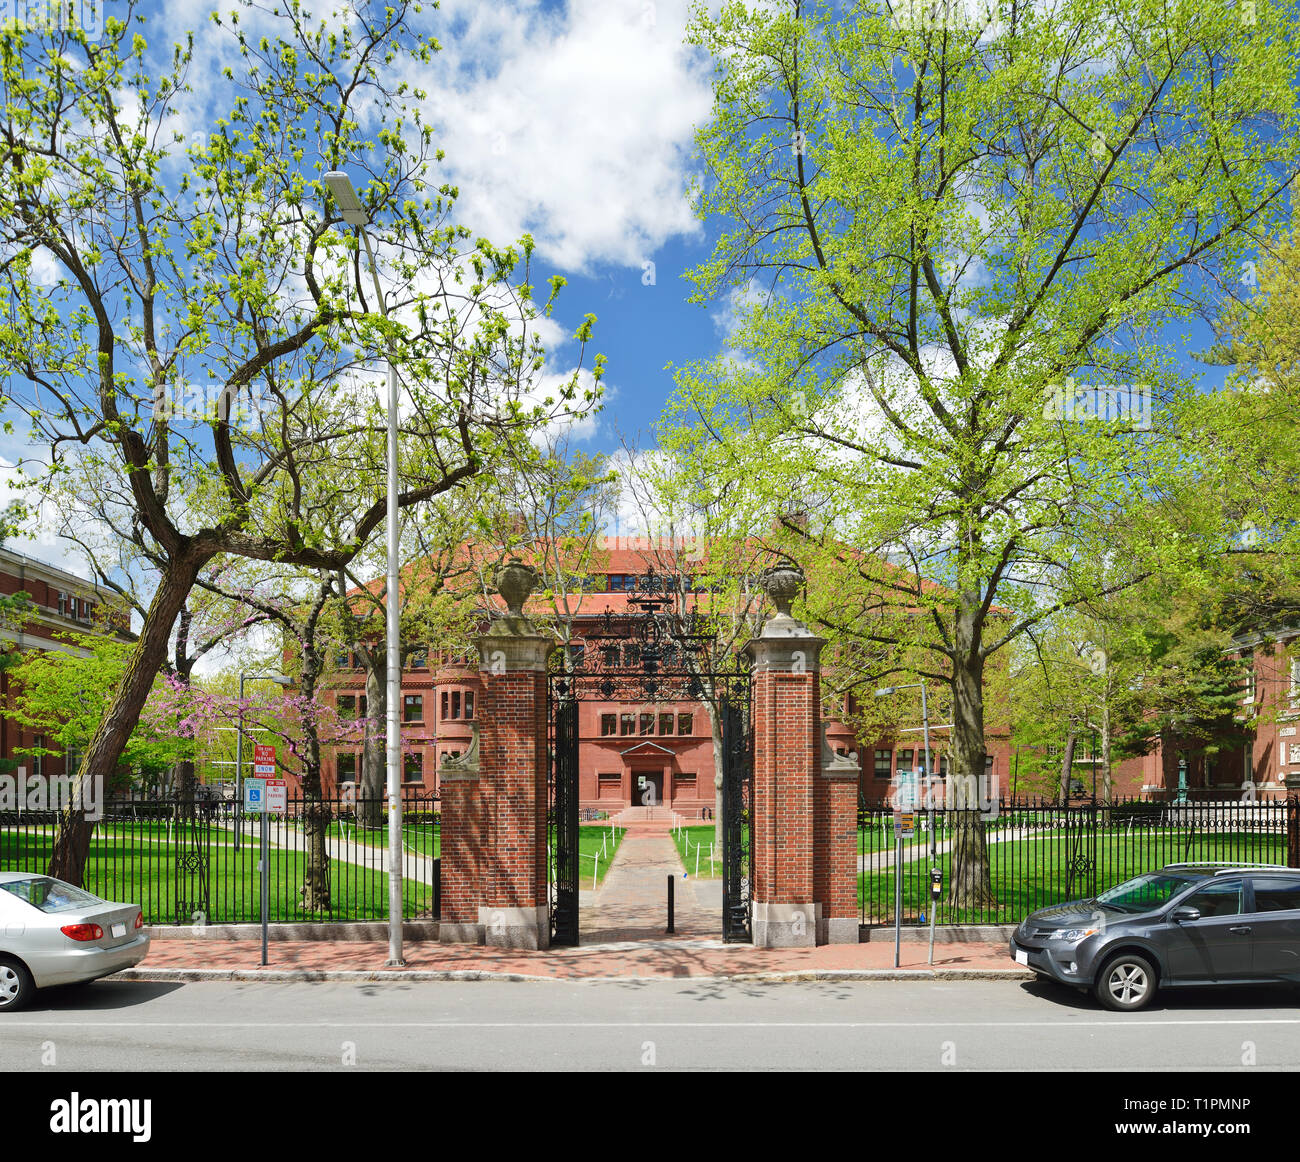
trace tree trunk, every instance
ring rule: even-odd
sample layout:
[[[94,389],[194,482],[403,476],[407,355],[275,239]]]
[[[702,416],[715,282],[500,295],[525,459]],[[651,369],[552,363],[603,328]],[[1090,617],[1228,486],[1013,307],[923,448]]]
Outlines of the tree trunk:
[[[1111,739],[1109,709],[1109,698],[1102,705],[1102,759],[1103,765],[1102,798],[1103,802],[1108,808],[1111,804],[1112,796]]]
[[[305,729],[306,745],[300,782],[303,798],[302,820],[306,836],[307,858],[303,884],[300,890],[302,911],[310,912],[328,912],[331,908],[330,873],[328,846],[328,829],[333,820],[330,808],[322,799],[321,765],[319,740],[315,724],[309,721]]]
[[[184,815],[192,815],[196,796],[196,765],[192,759],[185,759],[173,764],[171,776]]]
[[[1067,805],[1070,796],[1073,762],[1077,739],[1077,734],[1075,730],[1071,729],[1067,736],[1058,783],[1058,803],[1062,806]]]
[[[375,827],[382,826],[387,819],[383,807],[383,797],[386,784],[386,669],[380,670],[381,659],[374,651],[366,650],[359,653],[366,665],[367,715],[363,750],[361,792],[357,806],[357,821],[360,826]]]
[[[307,713],[304,723],[304,749],[300,782],[303,799],[302,821],[306,835],[307,859],[303,884],[300,890],[302,910],[308,912],[327,912],[331,910],[330,870],[328,846],[328,830],[332,820],[332,812],[322,797],[321,751],[318,727],[314,715]],[[304,706],[311,706],[315,700],[317,683],[323,664],[314,642],[316,620],[328,593],[326,584],[306,626],[299,690]]]
[[[308,912],[329,912],[332,907],[328,845],[328,830],[333,818],[332,809],[318,797],[311,798],[304,795],[302,820],[306,836],[307,852],[307,863],[302,887],[300,891],[302,910]]]
[[[170,560],[145,617],[138,642],[111,703],[88,746],[68,804],[60,819],[47,874],[80,886],[95,823],[86,819],[80,804],[102,801],[102,796],[91,797],[86,791],[97,779],[100,789],[107,788],[167,653],[171,631],[200,570],[212,554],[197,554],[191,558]]]
[[[984,660],[980,652],[979,633],[974,604],[966,604],[958,612],[953,663],[953,722],[952,727],[953,767],[949,777],[958,779],[957,787],[982,788],[985,772],[985,753],[983,687]],[[983,819],[978,804],[980,795],[966,796],[966,804],[957,810],[952,849],[951,896],[955,908],[976,909],[995,906]]]

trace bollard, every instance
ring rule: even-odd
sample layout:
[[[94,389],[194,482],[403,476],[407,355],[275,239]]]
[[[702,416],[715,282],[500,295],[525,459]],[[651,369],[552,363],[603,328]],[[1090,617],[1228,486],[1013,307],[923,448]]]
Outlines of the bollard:
[[[675,887],[673,875],[668,875],[667,880],[667,934],[675,934],[674,921],[674,891]]]

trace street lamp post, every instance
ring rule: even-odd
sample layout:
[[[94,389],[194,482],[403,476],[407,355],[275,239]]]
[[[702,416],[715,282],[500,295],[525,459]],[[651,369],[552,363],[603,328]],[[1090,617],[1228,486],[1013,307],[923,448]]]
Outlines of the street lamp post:
[[[268,680],[285,687],[291,685],[291,679],[282,674],[250,675],[241,670],[240,677],[238,719],[236,747],[236,801],[235,808],[236,824],[234,844],[235,851],[240,851],[243,821],[243,704],[246,681]]]
[[[920,682],[876,689],[876,698],[887,696],[901,689],[920,687],[922,694],[924,761],[927,795],[927,827],[929,834],[932,877],[937,870],[937,850],[929,732],[927,692],[926,682],[923,678]],[[901,947],[901,838],[896,841],[895,894],[896,898],[895,917],[895,968],[899,967]],[[929,963],[933,965],[934,949],[936,898],[932,898],[929,904],[930,922],[929,945]]]
[[[397,459],[398,385],[392,341],[389,337],[387,427],[387,749],[386,759],[389,818],[389,948],[388,967],[404,966],[402,938],[402,815],[400,753],[400,664],[398,558],[398,463]],[[370,220],[346,172],[330,171],[323,178],[345,222],[356,229],[365,249],[381,313],[388,318],[371,241],[365,229]]]

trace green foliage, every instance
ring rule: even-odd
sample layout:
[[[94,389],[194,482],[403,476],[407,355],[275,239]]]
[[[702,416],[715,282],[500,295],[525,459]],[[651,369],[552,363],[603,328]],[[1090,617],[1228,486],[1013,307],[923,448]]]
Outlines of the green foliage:
[[[11,629],[20,628],[23,620],[30,606],[29,595],[23,592],[12,595],[0,595],[0,627]],[[0,674],[10,674],[23,657],[20,650],[0,646]],[[0,773],[13,773],[19,765],[18,760],[0,757]]]
[[[530,435],[546,423],[583,413],[598,402],[603,363],[536,393],[544,353],[535,323],[553,304],[532,299],[532,239],[496,246],[454,219],[455,190],[436,176],[439,157],[414,78],[437,50],[423,5],[407,0],[377,7],[354,0],[329,13],[311,13],[296,0],[265,5],[243,0],[216,14],[204,53],[225,52],[232,63],[190,85],[199,61],[193,34],[162,50],[137,0],[123,0],[94,40],[77,28],[0,28],[0,362],[12,400],[29,418],[46,487],[76,460],[159,577],[125,680],[109,697],[86,752],[86,774],[100,776],[115,768],[167,653],[168,639],[202,568],[222,555],[332,572],[347,568],[383,524],[387,506],[387,409],[372,390],[377,367],[391,365],[403,397],[397,504],[405,510],[454,490],[495,462],[533,459]],[[362,276],[362,242],[327,192],[326,172],[349,173],[367,214],[382,302]],[[77,824],[57,846],[56,868],[76,876],[90,831]]]
[[[9,718],[29,730],[44,735],[45,744],[40,753],[48,755],[64,755],[71,749],[83,755],[114,690],[120,685],[133,653],[135,643],[111,636],[65,630],[59,632],[65,648],[27,651],[10,669],[11,699]],[[160,780],[176,761],[194,756],[194,740],[178,729],[174,714],[151,721],[147,718],[133,730],[111,783],[118,790],[135,774],[148,786]],[[19,748],[19,754],[35,754],[35,748]],[[161,691],[163,680],[159,679],[155,687]]]
[[[1222,341],[1206,360],[1233,366],[1227,391],[1192,401],[1185,420],[1186,432],[1199,438],[1208,467],[1205,476],[1216,485],[1199,502],[1227,527],[1228,549],[1216,573],[1216,602],[1222,622],[1236,633],[1261,633],[1300,620],[1300,479],[1300,445],[1295,418],[1300,407],[1300,233],[1294,228],[1267,243],[1259,262],[1248,264],[1249,298],[1228,303],[1220,323]]]
[[[728,293],[739,320],[727,356],[677,370],[677,394],[660,432],[663,442],[697,465],[707,497],[758,516],[749,529],[801,562],[811,580],[804,611],[870,682],[893,672],[924,673],[951,686],[958,768],[978,771],[983,742],[983,678],[988,659],[1056,611],[1107,596],[1150,575],[1194,571],[1223,546],[1221,523],[1190,526],[1179,490],[1190,486],[1180,418],[1194,388],[1154,328],[1213,308],[1216,278],[1227,280],[1286,210],[1282,194],[1300,170],[1293,69],[1294,10],[1261,3],[1251,24],[1229,7],[1170,6],[1145,0],[1069,0],[1050,9],[1019,5],[990,30],[897,25],[882,6],[727,2],[716,17],[699,5],[690,34],[715,60],[713,119],[698,134],[710,179],[699,191],[699,209],[721,228],[712,259],[692,274],[700,300]],[[1075,386],[1130,385],[1120,418],[1073,415]]]

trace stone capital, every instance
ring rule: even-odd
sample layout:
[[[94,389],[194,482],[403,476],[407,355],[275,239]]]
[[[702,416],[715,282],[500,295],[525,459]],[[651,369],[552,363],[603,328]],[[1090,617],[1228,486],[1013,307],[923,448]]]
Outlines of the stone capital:
[[[546,673],[548,666],[548,658],[556,646],[552,638],[534,633],[495,632],[508,619],[503,619],[494,625],[493,630],[477,639],[480,653],[480,673],[499,674],[513,672],[529,672]]]
[[[810,673],[819,671],[820,651],[826,640],[814,636],[801,626],[802,634],[776,637],[767,636],[765,627],[764,635],[748,642],[742,651],[754,660],[756,673],[767,671],[793,673]]]

